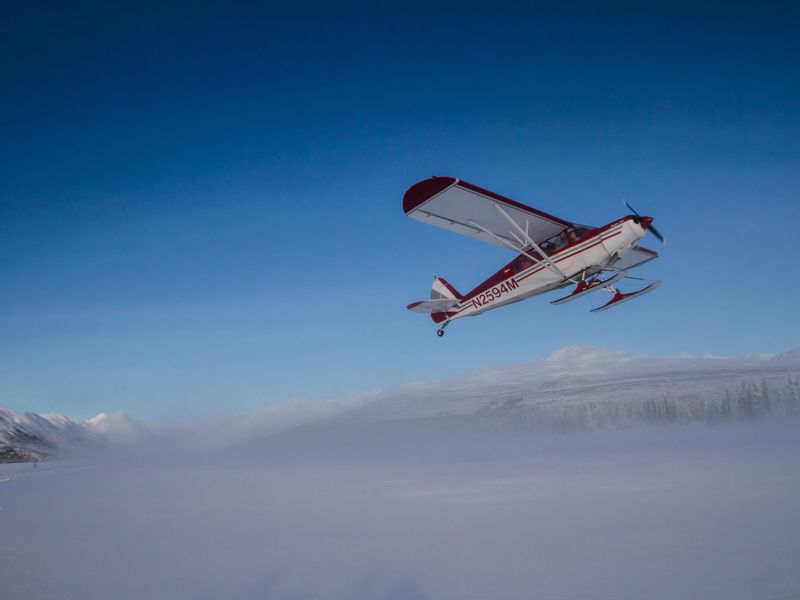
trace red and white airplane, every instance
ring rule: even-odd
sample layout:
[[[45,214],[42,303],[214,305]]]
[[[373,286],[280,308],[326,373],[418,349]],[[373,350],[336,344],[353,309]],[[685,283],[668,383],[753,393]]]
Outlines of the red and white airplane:
[[[434,277],[430,300],[415,302],[408,305],[409,310],[430,315],[435,323],[442,323],[436,334],[443,337],[446,326],[455,319],[482,314],[487,311],[557,289],[575,286],[569,294],[551,302],[562,304],[601,289],[613,294],[611,300],[591,312],[602,311],[649,292],[662,283],[658,280],[635,292],[623,293],[613,285],[624,279],[641,279],[627,275],[628,271],[658,257],[656,252],[636,244],[649,231],[663,243],[665,238],[652,226],[652,217],[639,215],[630,205],[625,204],[633,213],[601,227],[591,227],[570,222],[453,177],[434,177],[415,183],[403,196],[403,207],[406,214],[414,219],[513,250],[519,255],[467,294],[462,295],[442,277]]]

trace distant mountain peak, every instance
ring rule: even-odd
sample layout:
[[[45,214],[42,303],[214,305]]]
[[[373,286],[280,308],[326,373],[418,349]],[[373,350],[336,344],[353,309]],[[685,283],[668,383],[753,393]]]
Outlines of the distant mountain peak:
[[[800,361],[800,348],[778,354],[771,357],[772,360],[781,361]]]
[[[93,425],[98,425],[104,422],[108,419],[108,414],[104,412],[101,412],[93,417],[87,420],[87,422]]]
[[[87,425],[110,441],[117,443],[128,444],[136,442],[149,437],[149,432],[127,414],[123,411],[117,410],[109,413],[102,412],[86,421]]]
[[[101,413],[86,421],[75,419],[53,412],[41,414],[15,411],[9,408],[0,406],[0,462],[20,462],[51,458],[64,450],[76,450],[82,448],[104,446],[108,444],[130,444],[148,439],[152,434],[121,410],[108,413]]]
[[[622,352],[616,352],[601,348],[589,345],[577,344],[573,344],[564,347],[551,353],[543,360],[550,362],[569,362],[595,360],[613,358],[619,358],[626,355]]]
[[[18,412],[0,405],[0,462],[19,462],[45,459],[54,456],[58,450],[103,444],[103,438],[93,431],[86,422],[66,417],[57,413],[46,413],[42,415],[28,412]]]

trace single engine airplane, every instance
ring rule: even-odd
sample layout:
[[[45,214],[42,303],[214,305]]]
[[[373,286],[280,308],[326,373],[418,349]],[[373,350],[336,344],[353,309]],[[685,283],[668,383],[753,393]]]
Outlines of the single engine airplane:
[[[628,271],[658,257],[656,252],[638,245],[638,241],[649,231],[663,243],[665,238],[652,226],[653,218],[640,215],[626,202],[632,213],[601,227],[592,227],[567,221],[453,177],[432,177],[412,185],[403,196],[404,213],[417,220],[513,250],[519,255],[467,294],[462,295],[442,277],[434,277],[430,300],[414,302],[408,305],[409,310],[430,315],[434,323],[441,324],[436,335],[443,336],[448,325],[455,319],[472,316],[557,289],[574,286],[570,293],[550,303],[563,304],[601,289],[613,294],[609,301],[591,312],[603,311],[654,290],[662,282],[654,281],[642,289],[628,293],[622,292],[614,285],[624,279],[646,280],[628,275]]]

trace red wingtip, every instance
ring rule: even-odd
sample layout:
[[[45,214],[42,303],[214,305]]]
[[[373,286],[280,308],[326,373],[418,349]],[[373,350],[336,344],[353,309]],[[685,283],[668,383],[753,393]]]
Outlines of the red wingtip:
[[[453,184],[458,181],[455,177],[433,177],[421,181],[411,186],[405,193],[403,197],[403,207],[405,214],[407,214],[434,196]]]

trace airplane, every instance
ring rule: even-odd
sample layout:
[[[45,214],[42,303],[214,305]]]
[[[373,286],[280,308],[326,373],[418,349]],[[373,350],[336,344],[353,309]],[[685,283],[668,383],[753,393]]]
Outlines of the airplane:
[[[626,206],[633,213],[600,227],[592,227],[567,221],[456,178],[435,176],[413,184],[403,195],[403,207],[405,214],[417,220],[515,251],[519,255],[464,296],[442,277],[434,277],[430,300],[413,302],[407,306],[408,310],[430,315],[435,324],[441,324],[436,334],[442,338],[447,326],[456,319],[472,316],[554,290],[574,286],[568,294],[550,302],[558,306],[598,290],[604,290],[612,294],[610,301],[590,312],[604,311],[652,291],[662,283],[658,280],[637,291],[623,293],[614,285],[625,279],[646,280],[628,275],[628,271],[659,257],[656,252],[638,245],[638,241],[649,231],[664,244],[664,238],[652,224],[654,218],[640,215],[625,201]]]

